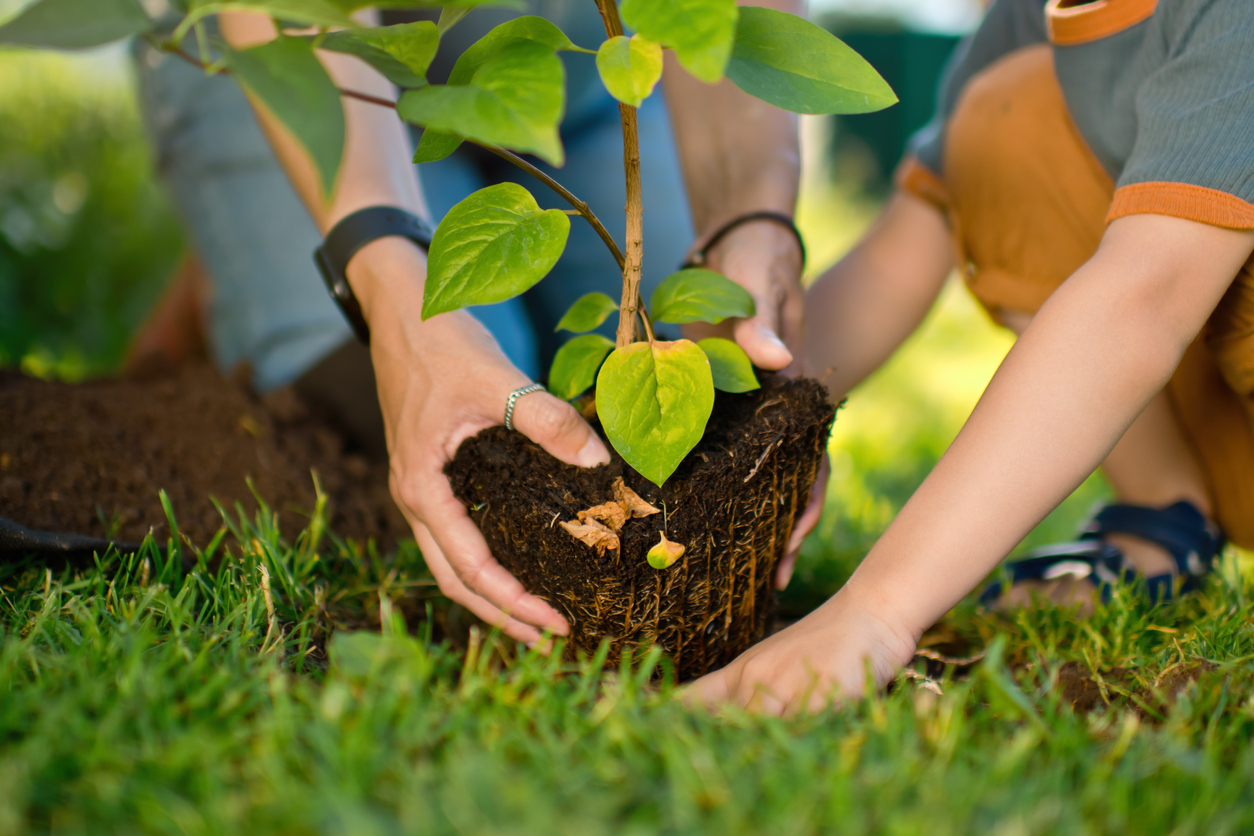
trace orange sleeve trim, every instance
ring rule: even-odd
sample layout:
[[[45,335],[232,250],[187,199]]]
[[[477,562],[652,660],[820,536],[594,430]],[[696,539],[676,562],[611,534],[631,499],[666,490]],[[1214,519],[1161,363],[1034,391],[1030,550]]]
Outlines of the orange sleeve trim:
[[[933,205],[943,212],[947,212],[949,205],[949,196],[944,181],[916,158],[912,156],[902,161],[894,173],[894,182],[897,187]]]
[[[1159,0],[1099,0],[1095,3],[1082,0],[1049,0],[1045,9],[1046,22],[1050,42],[1057,45],[1074,45],[1086,43],[1108,37],[1142,22],[1152,16]]]
[[[1232,229],[1254,229],[1254,204],[1223,191],[1194,185],[1168,182],[1148,182],[1121,187],[1117,190],[1106,218],[1107,223],[1124,216],[1136,214],[1160,214]]]

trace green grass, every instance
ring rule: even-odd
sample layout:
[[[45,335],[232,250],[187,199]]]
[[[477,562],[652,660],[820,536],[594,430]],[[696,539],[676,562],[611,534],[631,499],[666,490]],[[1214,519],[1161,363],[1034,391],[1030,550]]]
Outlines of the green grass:
[[[264,517],[202,555],[184,546],[191,570],[156,550],[74,571],[0,566],[0,833],[28,833],[686,833],[1240,833],[1254,827],[1254,673],[1249,592],[1230,562],[1200,595],[1157,609],[1122,594],[1085,622],[1048,605],[998,621],[964,606],[948,618],[938,635],[993,650],[967,677],[941,677],[941,697],[904,679],[891,692],[822,716],[786,720],[695,714],[675,699],[672,685],[648,686],[649,664],[598,675],[595,663],[566,664],[472,631],[469,649],[432,640],[442,610],[412,549],[385,560],[307,532],[286,544]],[[1073,713],[1053,681],[1068,660],[1089,669],[1134,668],[1090,714]],[[1182,662],[1205,667],[1174,699],[1149,687]]]

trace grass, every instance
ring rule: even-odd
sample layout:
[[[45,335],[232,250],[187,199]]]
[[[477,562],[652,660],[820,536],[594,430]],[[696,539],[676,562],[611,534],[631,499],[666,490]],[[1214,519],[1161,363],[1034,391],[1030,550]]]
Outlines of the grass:
[[[821,716],[785,720],[694,714],[675,699],[671,683],[647,684],[655,657],[599,675],[596,660],[564,664],[472,630],[466,647],[432,636],[448,622],[412,549],[385,559],[308,531],[285,543],[264,513],[202,554],[184,545],[164,554],[152,543],[137,557],[107,557],[83,569],[0,566],[0,833],[30,833],[685,833],[1242,833],[1254,826],[1254,676],[1249,589],[1229,561],[1201,595],[1153,608],[1134,595],[1119,595],[1085,622],[1047,605],[1002,620],[961,606],[933,635],[991,651],[976,667],[939,676],[940,695],[905,678],[890,692]],[[1105,673],[1106,694],[1088,714],[1072,711],[1058,681],[1065,663]],[[1152,686],[1172,670],[1193,672],[1177,695]]]
[[[979,663],[946,667],[920,661],[891,691],[821,716],[778,720],[735,713],[712,717],[686,710],[665,678],[651,684],[656,657],[601,673],[599,659],[568,663],[534,654],[477,629],[437,594],[412,544],[391,555],[336,539],[313,508],[306,532],[279,532],[271,514],[232,521],[212,544],[148,543],[138,556],[108,555],[76,568],[0,563],[0,833],[700,834],[823,833],[1242,833],[1254,830],[1254,639],[1249,556],[1231,552],[1200,594],[1157,608],[1122,592],[1088,618],[1045,604],[1000,618],[963,603],[927,636],[924,644],[950,654],[985,651]],[[819,533],[808,542],[785,608],[800,614],[836,589],[955,435],[1010,343],[954,285],[920,331],[883,370],[852,395],[836,426],[827,513]],[[144,281],[95,289],[102,297],[28,295],[0,270],[0,295],[11,294],[0,314],[0,342],[10,354],[63,375],[104,360],[90,333],[124,333],[154,293],[165,256],[156,251],[133,273]],[[810,177],[801,213],[816,269],[846,248],[875,210],[874,199]],[[31,153],[53,148],[31,190],[54,189],[73,120],[46,120],[43,138],[0,120],[0,134],[26,136]],[[1032,535],[1031,541],[1065,537],[1105,487],[1095,477]],[[127,131],[117,194],[152,195],[130,116]],[[70,237],[39,255],[48,271],[63,270],[86,239]],[[74,332],[84,314],[105,331]],[[20,171],[3,156],[0,181]],[[5,84],[0,98],[20,96],[19,86]]]

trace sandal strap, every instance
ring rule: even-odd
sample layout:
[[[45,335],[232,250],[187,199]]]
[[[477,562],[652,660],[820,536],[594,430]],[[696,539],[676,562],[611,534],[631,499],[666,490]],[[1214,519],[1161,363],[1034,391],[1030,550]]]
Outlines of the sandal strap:
[[[1171,554],[1180,574],[1192,578],[1200,577],[1210,571],[1214,558],[1222,548],[1224,541],[1223,533],[1205,518],[1195,506],[1185,500],[1161,509],[1130,505],[1112,504],[1103,508],[1082,532],[1081,538],[1096,540],[1113,533],[1121,533],[1139,537],[1162,547]]]
[[[1109,597],[1111,585],[1119,581],[1124,556],[1117,548],[1093,539],[1083,539],[1077,541],[1053,544],[1030,552],[1022,558],[1001,567],[1010,575],[1009,586],[1028,580],[1052,580],[1068,575],[1080,578],[1091,578],[1104,600]],[[993,603],[1007,587],[1000,581],[995,581],[980,594],[979,601],[986,605]]]

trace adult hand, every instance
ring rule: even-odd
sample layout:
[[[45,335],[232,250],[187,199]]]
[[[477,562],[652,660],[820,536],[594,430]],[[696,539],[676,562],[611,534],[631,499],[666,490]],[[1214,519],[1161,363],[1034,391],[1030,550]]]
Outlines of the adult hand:
[[[803,293],[801,285],[802,254],[797,241],[790,231],[772,221],[754,221],[734,228],[706,254],[706,267],[730,278],[749,292],[755,302],[755,315],[749,318],[727,320],[717,325],[695,322],[684,329],[693,340],[716,336],[736,340],[756,367],[771,370],[786,370],[790,373],[805,373],[798,360],[803,357],[804,339]]]
[[[371,328],[371,351],[388,441],[391,492],[413,529],[426,562],[444,594],[517,640],[529,643],[541,641],[541,629],[564,636],[570,628],[553,606],[531,594],[493,558],[484,538],[452,491],[443,469],[462,441],[485,428],[502,423],[509,394],[532,381],[506,358],[487,329],[465,310],[442,314],[423,322],[420,317],[425,260],[421,251],[400,238],[379,239],[361,251],[348,269]],[[572,406],[547,393],[539,392],[517,399],[512,425],[563,462],[589,468],[609,461],[609,451]]]
[[[694,340],[717,336],[735,340],[758,368],[784,370],[785,374],[805,374],[803,296],[800,279],[803,266],[801,249],[792,233],[773,221],[755,221],[735,228],[707,253],[706,266],[736,281],[750,293],[755,303],[755,316],[748,318],[727,320],[717,325],[695,323],[685,327],[685,335]],[[784,589],[790,581],[801,544],[817,525],[823,509],[830,467],[825,455],[806,507],[796,522],[776,577],[777,588]]]
[[[806,618],[750,648],[729,665],[697,680],[685,690],[684,697],[690,702],[713,710],[727,704],[778,716],[825,710],[844,699],[864,696],[868,687],[881,688],[914,656],[915,638],[891,625],[870,608],[854,601],[847,587]]]

